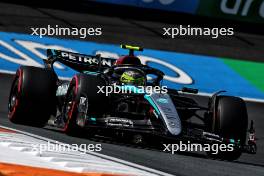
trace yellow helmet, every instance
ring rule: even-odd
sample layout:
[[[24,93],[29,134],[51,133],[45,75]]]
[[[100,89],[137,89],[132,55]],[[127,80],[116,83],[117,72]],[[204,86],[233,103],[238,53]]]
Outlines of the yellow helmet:
[[[145,75],[141,73],[136,71],[130,70],[131,71],[126,71],[121,75],[120,80],[121,83],[127,85],[144,86],[146,85],[146,77]]]

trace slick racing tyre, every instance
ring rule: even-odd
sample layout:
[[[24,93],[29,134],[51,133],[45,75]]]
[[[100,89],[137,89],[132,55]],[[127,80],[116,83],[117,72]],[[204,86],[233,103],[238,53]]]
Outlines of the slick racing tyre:
[[[213,133],[218,134],[223,137],[229,139],[233,139],[236,141],[240,141],[240,144],[243,145],[245,144],[248,124],[248,118],[246,104],[241,98],[229,96],[218,96],[216,99],[214,107],[215,110],[213,120]],[[241,155],[242,151],[238,148],[234,147],[234,151],[226,151],[220,152],[220,150],[218,154],[210,154],[210,156],[218,159],[229,160],[234,160],[238,159]]]
[[[64,132],[68,135],[73,136],[82,136],[83,128],[89,115],[99,115],[104,112],[104,110],[107,106],[107,97],[103,94],[97,94],[98,90],[99,90],[97,86],[106,86],[106,81],[99,75],[76,74],[73,78],[71,82],[65,98],[62,115],[65,120]]]
[[[41,68],[34,67],[28,66],[21,66],[17,71],[14,79],[12,85],[9,97],[8,110],[8,116],[10,121],[14,123],[27,125],[32,126],[43,127],[47,122],[51,115],[56,109],[56,82],[57,78],[52,71]]]

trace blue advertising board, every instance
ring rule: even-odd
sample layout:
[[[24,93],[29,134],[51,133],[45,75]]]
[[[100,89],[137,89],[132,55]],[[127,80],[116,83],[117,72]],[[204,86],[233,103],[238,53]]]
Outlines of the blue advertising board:
[[[200,89],[201,92],[210,94],[219,90],[226,90],[231,95],[260,99],[264,99],[264,91],[259,89],[247,79],[237,72],[231,67],[225,63],[223,59],[214,57],[173,52],[149,49],[146,49],[142,52],[136,52],[143,64],[147,64],[163,71],[166,75],[163,82],[166,85],[171,88],[179,89],[185,86]],[[39,38],[38,36],[34,36],[23,34],[0,32],[0,72],[11,73],[15,72],[19,65],[31,65],[40,67],[43,66],[42,59],[46,59],[46,49],[48,48],[64,50],[83,53],[84,54],[93,54],[100,53],[106,57],[118,58],[121,55],[127,54],[127,50],[122,49],[117,45],[82,41],[61,39],[47,37]],[[60,64],[55,64],[54,66],[59,76],[70,78],[75,72],[69,68]]]
[[[95,0],[98,2],[109,3],[122,5],[126,5],[139,7],[155,9],[158,9],[171,11],[188,13],[195,14],[197,9],[199,5],[199,0],[125,0],[127,1],[121,0]]]

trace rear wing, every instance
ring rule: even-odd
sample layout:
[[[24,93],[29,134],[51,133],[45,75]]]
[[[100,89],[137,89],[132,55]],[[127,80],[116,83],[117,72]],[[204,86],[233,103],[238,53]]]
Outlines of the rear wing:
[[[83,71],[100,71],[110,67],[113,65],[116,59],[110,58],[104,58],[99,55],[89,55],[76,53],[65,51],[51,49],[47,49],[47,60],[44,60],[45,65],[46,67],[50,67],[52,68],[54,63],[58,61],[67,66],[75,70],[80,72]]]

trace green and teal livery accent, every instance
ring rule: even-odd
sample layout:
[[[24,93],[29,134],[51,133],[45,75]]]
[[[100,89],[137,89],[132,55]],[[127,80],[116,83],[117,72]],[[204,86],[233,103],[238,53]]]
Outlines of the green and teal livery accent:
[[[154,102],[149,95],[145,94],[147,95],[144,95],[144,97],[152,106],[157,114],[160,115],[160,112],[157,106]]]

